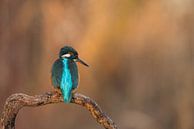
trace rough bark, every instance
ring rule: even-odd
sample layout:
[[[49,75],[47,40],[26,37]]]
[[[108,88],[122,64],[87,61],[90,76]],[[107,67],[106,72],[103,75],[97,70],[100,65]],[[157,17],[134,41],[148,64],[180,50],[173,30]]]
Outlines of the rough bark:
[[[52,92],[47,92],[41,95],[30,96],[22,93],[17,93],[12,95],[8,97],[5,103],[3,111],[1,115],[1,120],[2,128],[5,129],[15,129],[15,120],[18,113],[20,109],[26,106],[31,107],[43,106],[44,105],[58,103],[63,102],[63,100],[60,92],[54,91],[50,91]],[[92,115],[96,120],[99,123],[105,128],[108,129],[118,129],[118,128],[114,122],[105,114],[97,104],[95,101],[90,98],[78,93],[74,93],[72,98],[71,103],[77,104],[82,106],[86,108]]]

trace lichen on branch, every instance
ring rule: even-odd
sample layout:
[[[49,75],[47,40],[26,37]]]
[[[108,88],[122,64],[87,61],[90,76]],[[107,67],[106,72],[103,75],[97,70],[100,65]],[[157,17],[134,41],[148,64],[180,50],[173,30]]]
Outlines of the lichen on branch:
[[[1,122],[3,129],[15,129],[15,120],[18,113],[20,109],[27,106],[30,107],[35,107],[50,104],[58,103],[63,102],[63,99],[61,93],[57,91],[50,91],[52,92],[47,92],[43,94],[39,95],[31,96],[21,93],[17,93],[12,95],[8,97],[5,103],[3,111],[1,115]],[[77,104],[82,106],[86,108],[96,120],[99,123],[105,128],[108,129],[118,129],[117,125],[111,120],[109,116],[104,113],[95,101],[90,98],[78,93],[74,93],[72,98],[71,103]]]

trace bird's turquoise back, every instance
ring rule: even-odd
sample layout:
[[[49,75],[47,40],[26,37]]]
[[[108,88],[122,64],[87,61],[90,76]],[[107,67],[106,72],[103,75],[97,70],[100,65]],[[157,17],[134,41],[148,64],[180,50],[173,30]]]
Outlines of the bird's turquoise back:
[[[71,93],[73,86],[72,76],[70,72],[70,68],[68,66],[69,62],[68,64],[68,59],[64,59],[62,60],[63,64],[63,68],[61,81],[60,86],[63,96],[64,100],[64,102],[69,103],[71,100]]]
[[[72,95],[72,90],[76,88],[77,88],[78,84],[78,71],[76,63],[70,60],[63,58],[65,59],[60,59],[56,60],[54,64],[53,63],[52,74],[52,82],[54,86],[55,87],[59,87],[61,90],[64,100],[65,103],[69,103],[71,101]]]

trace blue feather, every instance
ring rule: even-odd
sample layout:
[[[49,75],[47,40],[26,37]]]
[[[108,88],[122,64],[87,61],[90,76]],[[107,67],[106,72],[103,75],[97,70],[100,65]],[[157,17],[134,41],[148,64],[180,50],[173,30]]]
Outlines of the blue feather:
[[[60,88],[62,93],[63,97],[65,103],[70,103],[72,96],[72,90],[76,88],[77,88],[78,84],[78,71],[76,63],[68,59],[64,58],[65,59],[57,59],[53,65],[52,68],[52,84],[53,84],[55,88]]]
[[[77,65],[75,62],[71,61],[69,61],[69,66],[70,72],[72,76],[70,77],[72,77],[73,89],[76,89],[78,85],[78,80],[79,82],[78,78],[79,78],[78,74],[78,70]]]
[[[60,88],[61,78],[62,78],[61,75],[62,77],[63,67],[63,62],[59,59],[57,59],[54,63],[52,67],[52,76],[51,77],[53,86],[56,88]]]
[[[72,76],[70,70],[68,66],[69,62],[68,64],[68,59],[64,59],[62,60],[63,64],[63,69],[61,81],[60,86],[63,96],[64,100],[65,103],[69,103],[71,100],[72,95],[71,94],[73,85],[71,84],[73,84],[72,81]]]

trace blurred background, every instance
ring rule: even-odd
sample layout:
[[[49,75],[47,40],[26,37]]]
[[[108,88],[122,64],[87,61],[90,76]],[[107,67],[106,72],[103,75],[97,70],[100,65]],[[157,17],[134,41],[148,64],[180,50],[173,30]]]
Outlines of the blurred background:
[[[50,77],[52,64],[58,57],[58,53],[61,47],[65,45],[70,45],[77,49],[81,58],[91,65],[90,69],[79,64],[80,78],[80,82],[78,92],[82,93],[94,99],[101,107],[116,123],[122,129],[194,129],[194,80],[194,7],[193,9],[194,1],[190,0],[105,0],[96,1],[92,0],[30,0],[1,0],[0,3],[0,76],[0,110],[1,112],[5,101],[8,96],[14,93],[25,93],[31,95],[41,94],[47,91],[53,90]],[[19,113],[16,122],[16,129],[75,129],[79,128],[86,129],[103,129],[91,116],[87,110],[79,106],[72,104],[66,105],[62,103],[33,108],[23,108]]]

